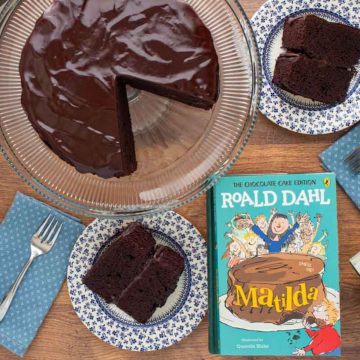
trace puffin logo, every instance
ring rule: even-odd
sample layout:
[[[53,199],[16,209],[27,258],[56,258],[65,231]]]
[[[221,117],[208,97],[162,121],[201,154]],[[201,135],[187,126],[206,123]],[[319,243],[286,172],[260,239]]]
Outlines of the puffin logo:
[[[324,186],[327,188],[329,188],[331,184],[331,181],[329,177],[325,177],[323,183],[324,181]]]

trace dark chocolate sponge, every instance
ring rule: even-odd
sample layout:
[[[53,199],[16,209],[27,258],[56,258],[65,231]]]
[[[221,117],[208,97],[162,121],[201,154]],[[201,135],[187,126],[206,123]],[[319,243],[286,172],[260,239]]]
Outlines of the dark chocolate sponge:
[[[283,38],[283,47],[291,50],[295,50],[306,53],[309,57],[324,60],[336,66],[350,68],[357,64],[360,58],[360,30],[343,24],[330,22],[314,15],[310,14],[305,16],[295,17],[290,17],[285,24]]]
[[[283,47],[287,49],[287,53],[280,55],[277,60],[273,79],[273,83],[286,90],[296,95],[300,95],[327,104],[333,104],[345,101],[350,84],[355,72],[354,67],[358,62],[360,57],[360,30],[343,24],[329,22],[310,13],[309,15],[288,18],[285,23],[283,37]]]
[[[145,264],[152,256],[154,252],[155,241],[149,231],[144,228],[140,223],[133,223],[119,235],[116,235],[110,246],[106,249],[97,261],[88,272],[82,282],[90,289],[98,294],[108,302],[113,302],[118,295],[125,289],[135,276],[136,276],[142,271]]]
[[[325,62],[310,58],[303,54],[288,52],[279,56],[276,65],[273,79],[273,83],[281,88],[294,94],[302,96],[317,101],[330,104],[344,101],[346,97],[351,80],[353,76],[353,71],[343,68],[339,68]]]
[[[157,307],[162,307],[176,287],[180,276],[184,269],[184,259],[177,253],[168,247],[160,245],[155,247],[155,241],[150,232],[138,223],[132,223],[128,228],[115,238],[82,280],[84,284],[107,301],[115,304],[139,322],[144,323],[152,316]]]
[[[23,90],[22,103],[31,123],[45,143],[61,158],[74,166],[80,173],[92,173],[105,178],[118,177],[131,174],[136,168],[134,142],[127,105],[123,107],[125,101],[124,88],[116,91],[116,78],[123,75],[137,78],[137,86],[188,104],[209,110],[217,100],[219,85],[219,65],[211,34],[192,8],[183,2],[170,0],[55,0],[53,4],[39,19],[23,50],[20,66],[20,72]],[[121,100],[116,99],[119,92]]]
[[[131,119],[128,100],[127,96],[127,92],[126,83],[119,78],[116,79],[117,103],[118,122],[119,136],[119,144],[122,150],[118,153],[121,160],[120,168],[123,170],[118,175],[129,175],[136,171],[137,167],[137,163],[135,149],[135,140],[132,131]],[[115,173],[114,176],[117,176]]]
[[[184,261],[181,256],[169,248],[164,246],[158,246],[154,256],[148,263],[143,270],[129,285],[115,301],[115,304],[139,322],[144,323],[150,318],[158,307],[162,307],[171,293],[175,290],[180,276],[184,269]]]

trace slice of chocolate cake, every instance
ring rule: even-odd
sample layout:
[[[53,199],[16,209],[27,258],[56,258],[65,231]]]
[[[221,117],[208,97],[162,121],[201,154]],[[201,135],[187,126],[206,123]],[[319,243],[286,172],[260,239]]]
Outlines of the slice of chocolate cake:
[[[305,53],[312,58],[321,59],[326,61],[336,66],[349,68],[357,64],[360,58],[360,30],[356,28],[338,23],[333,23],[314,15],[310,14],[305,16],[295,17],[290,17],[286,22],[284,27],[283,42],[283,47],[292,50],[296,50]]]
[[[103,253],[83,279],[83,283],[90,289],[110,303],[115,304],[139,322],[144,323],[150,318],[157,308],[163,306],[170,295],[176,288],[179,278],[184,269],[184,259],[177,253],[168,247],[161,245],[156,246],[156,243],[150,232],[139,223],[133,223],[113,240],[110,245]]]
[[[324,61],[312,59],[303,54],[288,52],[281,55],[277,60],[273,79],[273,83],[283,89],[296,95],[300,95],[307,98],[324,103],[331,104],[344,101],[346,97],[351,80],[353,76],[353,72],[349,69],[336,67]]]
[[[114,302],[118,306],[137,321],[144,324],[153,314],[157,307],[163,306],[171,293],[175,290],[180,276],[184,269],[184,259],[178,254],[170,248],[163,246],[158,246],[154,256],[146,265],[143,270],[129,285]]]
[[[147,260],[153,256],[154,251],[155,241],[150,232],[138,223],[133,223],[119,235],[115,235],[117,239],[112,241],[111,245],[106,249],[97,261],[88,272],[82,282],[90,289],[98,294],[108,302],[112,302],[142,270]]]

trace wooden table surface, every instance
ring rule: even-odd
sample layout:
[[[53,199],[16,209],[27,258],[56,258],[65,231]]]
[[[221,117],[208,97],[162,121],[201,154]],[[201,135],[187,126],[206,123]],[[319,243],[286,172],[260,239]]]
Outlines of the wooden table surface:
[[[64,284],[38,334],[25,357],[26,360],[88,360],[99,359],[103,360],[122,359],[173,359],[222,359],[222,357],[209,354],[207,340],[208,322],[206,318],[193,333],[179,344],[167,349],[151,353],[140,354],[119,350],[104,343],[88,331],[73,311],[67,291],[67,286]],[[259,115],[255,130],[244,152],[230,173],[235,174],[243,174],[285,172],[294,173],[322,171],[318,155],[343,134],[312,137],[296,134],[276,126],[263,116]],[[359,358],[360,348],[360,277],[356,275],[349,262],[350,257],[360,251],[360,213],[344,192],[338,186],[338,209],[341,281],[341,295],[343,358],[347,360]],[[17,190],[42,200],[40,196],[20,180],[1,156],[0,161],[0,220],[4,217]],[[176,211],[191,221],[206,238],[206,223],[205,196]],[[242,4],[250,18],[264,0],[243,0]],[[13,360],[19,358],[3,348],[0,348],[0,360]],[[83,223],[88,224],[92,220],[83,218]]]

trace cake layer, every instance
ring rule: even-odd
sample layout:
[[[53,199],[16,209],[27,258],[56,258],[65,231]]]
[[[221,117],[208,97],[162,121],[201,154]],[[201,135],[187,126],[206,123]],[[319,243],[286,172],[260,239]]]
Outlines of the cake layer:
[[[248,259],[232,268],[228,274],[228,293],[225,303],[226,308],[239,318],[252,322],[263,322],[281,324],[291,319],[303,318],[313,306],[320,304],[326,297],[326,291],[322,281],[321,274],[325,266],[321,259],[307,255],[280,253],[260,256]]]
[[[183,103],[192,106],[200,108],[209,109],[214,105],[214,102],[208,98],[204,98],[200,96],[190,88],[186,90],[184,89],[179,89],[175,87],[171,84],[167,84],[155,78],[151,80],[143,79],[145,78],[135,75],[118,75],[118,81],[123,82],[137,89],[147,91],[157,95],[169,98]]]
[[[120,150],[119,155],[121,158],[121,164],[119,168],[121,171],[113,175],[116,176],[124,176],[129,175],[136,171],[137,167],[137,164],[135,148],[135,141],[132,130],[132,126],[130,113],[128,100],[127,95],[127,90],[126,83],[119,78],[116,79],[117,101],[118,127],[119,127],[119,142]]]
[[[285,24],[283,38],[283,47],[288,49],[300,51],[305,53],[312,58],[322,59],[336,66],[349,68],[357,64],[360,58],[360,30],[343,24],[330,22],[314,15],[311,14],[298,17],[290,17]]]
[[[114,303],[140,323],[145,323],[153,314],[157,307],[163,306],[171,293],[175,290],[180,276],[184,269],[184,259],[178,254],[169,248],[164,246],[158,246],[154,256],[147,264],[143,270],[129,285],[115,301]]]
[[[31,123],[45,143],[61,158],[76,167],[79,172],[96,174],[104,178],[119,177],[131,173],[135,168],[132,134],[129,130],[129,125],[121,126],[129,122],[127,112],[117,108],[116,78],[120,75],[127,75],[142,79],[147,84],[156,84],[151,89],[164,87],[168,92],[161,91],[162,95],[172,94],[170,98],[208,110],[217,101],[219,86],[219,65],[211,34],[193,9],[185,3],[174,0],[55,0],[53,4],[39,19],[23,50],[20,66],[20,72],[23,90],[22,103]]]
[[[350,83],[352,79],[353,75],[352,71],[344,68],[340,68],[323,61],[310,58],[304,54],[288,52],[279,56],[277,60],[273,79],[273,83],[281,88],[294,94],[309,98],[313,100],[329,104],[343,102],[346,98]]]
[[[136,276],[142,271],[144,266],[148,259],[152,257],[154,252],[155,241],[149,231],[144,228],[140,223],[133,223],[119,235],[115,235],[115,240],[112,240],[111,245],[107,248],[88,272],[82,282],[90,289],[98,294],[108,302],[112,302],[127,286],[132,280]]]

